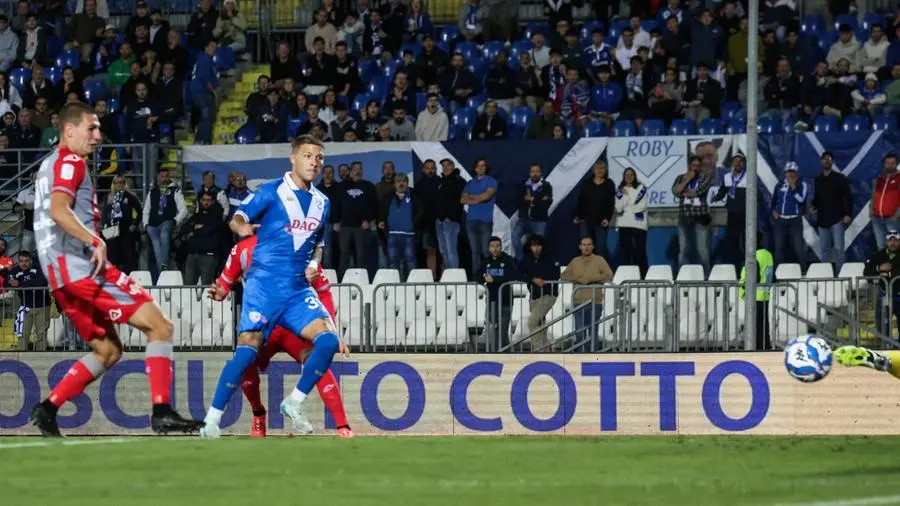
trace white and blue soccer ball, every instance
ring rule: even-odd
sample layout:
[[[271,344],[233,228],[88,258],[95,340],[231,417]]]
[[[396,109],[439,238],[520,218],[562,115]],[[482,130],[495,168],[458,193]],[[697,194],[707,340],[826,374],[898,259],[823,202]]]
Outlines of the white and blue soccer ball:
[[[790,376],[802,382],[814,382],[823,379],[830,371],[832,367],[833,355],[831,348],[825,340],[815,335],[804,335],[794,339],[785,347],[785,366]]]

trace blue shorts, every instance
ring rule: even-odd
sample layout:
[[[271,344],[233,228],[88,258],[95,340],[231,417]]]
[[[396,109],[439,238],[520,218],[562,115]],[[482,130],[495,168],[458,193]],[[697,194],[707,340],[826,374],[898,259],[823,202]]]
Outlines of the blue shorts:
[[[266,339],[275,326],[280,326],[299,336],[306,327],[316,319],[330,319],[329,314],[319,300],[316,292],[312,287],[282,286],[268,282],[261,277],[245,279],[241,314],[237,332],[262,332]]]

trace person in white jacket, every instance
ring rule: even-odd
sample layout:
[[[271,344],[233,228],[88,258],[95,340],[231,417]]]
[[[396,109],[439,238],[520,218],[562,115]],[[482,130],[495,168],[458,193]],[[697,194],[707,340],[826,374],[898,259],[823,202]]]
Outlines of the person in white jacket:
[[[426,109],[421,112],[417,118],[415,130],[417,141],[444,141],[448,140],[449,122],[447,115],[440,106],[440,101],[437,94],[428,94]]]
[[[630,167],[625,169],[622,180],[617,189],[615,205],[616,217],[616,225],[619,235],[621,265],[637,265],[640,269],[642,276],[646,273],[648,266],[646,243],[648,226],[647,219],[647,188],[639,182],[635,169]]]

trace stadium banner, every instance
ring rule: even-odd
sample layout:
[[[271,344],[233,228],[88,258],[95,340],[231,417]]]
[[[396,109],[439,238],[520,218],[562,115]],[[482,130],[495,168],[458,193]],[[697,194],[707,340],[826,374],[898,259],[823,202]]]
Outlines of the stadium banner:
[[[585,435],[746,434],[895,434],[900,420],[900,406],[894,401],[900,384],[895,378],[864,368],[840,368],[818,383],[804,384],[787,376],[782,353],[567,355],[363,354],[334,362],[333,370],[339,379],[350,422],[358,434],[392,435],[459,435],[562,434]],[[59,425],[68,435],[148,434],[150,402],[142,358],[127,356],[84,393],[60,410]],[[36,433],[27,421],[29,411],[62,378],[77,356],[59,353],[0,353],[0,435],[28,435]],[[228,353],[181,353],[175,366],[174,405],[185,415],[202,420],[223,365],[232,355]],[[269,408],[270,433],[284,434],[285,421],[276,408],[298,379],[299,364],[274,360],[262,378],[263,398]],[[251,415],[239,391],[222,419],[226,434],[247,434]],[[316,394],[311,395],[307,411],[319,434],[335,427]]]

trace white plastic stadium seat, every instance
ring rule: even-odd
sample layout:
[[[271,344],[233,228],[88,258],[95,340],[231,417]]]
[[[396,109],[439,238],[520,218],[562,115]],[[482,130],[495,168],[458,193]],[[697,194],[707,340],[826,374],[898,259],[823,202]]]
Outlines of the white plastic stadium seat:
[[[65,324],[62,316],[58,316],[49,320],[49,326],[47,334],[48,346],[53,347],[62,346],[65,342]]]
[[[704,281],[705,277],[702,265],[692,264],[687,264],[680,267],[676,280],[685,282],[700,281]]]
[[[829,263],[819,263],[811,263],[807,271],[806,278],[809,279],[825,279],[834,277],[833,265]]]
[[[410,325],[407,333],[406,344],[410,346],[431,344],[436,341],[437,333],[437,326],[435,320],[430,318],[414,320]]]
[[[153,286],[152,276],[149,271],[138,270],[132,271],[129,275],[130,277],[141,285],[145,287],[149,287]]]
[[[342,284],[352,284],[359,285],[360,287],[369,285],[370,284],[367,270],[360,268],[351,268],[346,271],[342,280],[341,281]]]
[[[156,286],[181,286],[185,284],[183,278],[181,271],[175,270],[167,270],[161,272],[157,282]],[[134,271],[137,272],[144,272],[142,271]]]
[[[398,270],[394,269],[378,269],[372,281],[372,285],[377,285],[385,283],[400,283],[401,279]]]
[[[776,266],[775,273],[775,277],[776,281],[785,280],[793,280],[802,278],[802,273],[801,266],[796,263],[784,263]]]
[[[380,320],[376,322],[374,332],[374,344],[377,346],[393,346],[406,344],[406,328],[404,323],[395,318]]]
[[[324,273],[325,277],[329,280],[331,284],[338,284],[339,280],[339,278],[336,270],[334,269],[324,269]]]
[[[641,279],[640,270],[638,266],[630,265],[626,265],[622,266],[619,266],[615,272],[613,278],[612,283],[617,285],[627,281],[636,281]]]
[[[460,268],[454,269],[446,269],[443,273],[440,280],[441,283],[464,283],[468,281],[465,270]]]
[[[653,281],[668,281],[670,282],[674,280],[672,270],[670,265],[653,265],[648,268],[648,271],[644,280]]]
[[[409,274],[406,282],[409,284],[414,284],[431,283],[435,282],[433,272],[429,269],[412,269]],[[419,296],[423,287],[421,286],[415,286],[414,289],[416,293],[416,296]]]
[[[709,277],[709,281],[736,281],[737,279],[735,265],[727,264],[717,264],[712,267]]]
[[[852,285],[852,281],[845,279],[844,280],[835,279],[833,268],[830,263],[815,263],[810,265],[806,275],[807,279],[813,280],[834,279],[834,281],[816,281],[807,283],[808,289],[813,292],[809,295],[813,296],[818,303],[833,307],[839,307],[845,304],[849,295],[849,290]],[[814,311],[811,315],[815,315]]]

